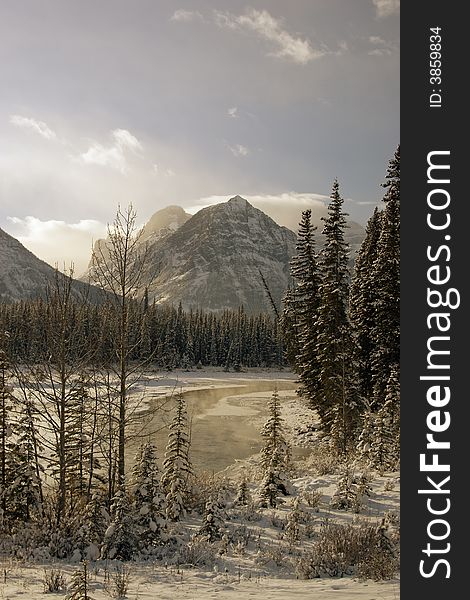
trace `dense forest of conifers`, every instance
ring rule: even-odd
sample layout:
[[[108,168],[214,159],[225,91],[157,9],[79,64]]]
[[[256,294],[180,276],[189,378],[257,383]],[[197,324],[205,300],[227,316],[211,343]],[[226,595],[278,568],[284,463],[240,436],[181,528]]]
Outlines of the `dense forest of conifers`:
[[[166,369],[213,366],[236,370],[242,367],[269,367],[286,365],[278,321],[269,314],[247,315],[242,306],[239,310],[227,310],[222,313],[209,313],[199,310],[186,312],[180,307],[163,307],[143,301],[135,300],[129,303],[128,321],[130,360],[148,361],[149,366]],[[0,332],[15,332],[6,341],[10,357],[21,362],[40,362],[50,355],[50,343],[54,336],[54,330],[61,326],[56,314],[60,309],[60,293],[51,289],[48,300],[39,299],[9,304],[0,304]],[[114,303],[92,304],[71,299],[68,306],[67,329],[75,342],[70,354],[70,359],[87,356],[89,362],[95,365],[105,365],[116,360],[114,340],[118,336],[120,312]]]

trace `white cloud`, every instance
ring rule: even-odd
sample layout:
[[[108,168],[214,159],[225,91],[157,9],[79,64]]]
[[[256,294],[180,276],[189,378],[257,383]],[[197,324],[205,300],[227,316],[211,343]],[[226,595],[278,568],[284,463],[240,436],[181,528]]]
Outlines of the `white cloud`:
[[[238,107],[229,107],[227,111],[228,116],[232,118],[236,118],[239,117],[238,111]]]
[[[249,150],[246,146],[239,144],[237,144],[233,146],[228,146],[229,149],[235,157],[245,157],[249,154]]]
[[[376,9],[376,13],[378,18],[384,18],[391,15],[399,13],[400,7],[400,0],[373,0],[373,3]]]
[[[125,174],[127,170],[127,155],[128,151],[136,153],[142,150],[142,146],[136,137],[131,134],[128,130],[121,129],[117,129],[110,132],[114,142],[111,146],[104,146],[98,142],[94,142],[85,153],[80,154],[80,159],[87,164],[92,164],[102,166],[106,166],[117,170]]]
[[[266,10],[260,11],[253,9],[249,9],[243,14],[238,16],[232,14],[215,11],[214,15],[215,21],[218,26],[235,30],[249,30],[255,32],[259,37],[272,43],[277,49],[269,54],[269,55],[288,60],[300,64],[305,64],[315,59],[319,58],[327,53],[325,49],[314,49],[308,39],[303,39],[299,37],[295,37],[283,28],[281,20],[275,18]]]
[[[7,217],[10,224],[9,231],[14,236],[30,250],[40,258],[53,266],[57,265],[59,269],[68,268],[73,262],[75,269],[75,276],[80,276],[85,270],[91,255],[91,251],[93,240],[106,236],[106,225],[95,220],[81,220],[76,223],[68,223],[58,220],[47,220],[43,221],[33,216],[28,216],[24,218]]]
[[[170,168],[166,168],[161,166],[157,164],[153,164],[153,171],[158,175],[162,175],[165,177],[174,177],[176,174],[174,170]]]
[[[184,9],[177,9],[169,19],[173,21],[188,22],[196,20],[204,20],[202,14],[197,11],[192,11]]]
[[[48,140],[53,140],[57,137],[55,132],[49,128],[47,124],[42,121],[38,121],[32,118],[25,117],[20,115],[11,115],[9,120],[11,124],[21,128],[29,129],[40,135],[44,138]]]
[[[369,55],[374,56],[387,56],[398,50],[398,45],[394,42],[389,42],[378,36],[370,36],[368,40],[371,45],[376,47],[368,52]]]

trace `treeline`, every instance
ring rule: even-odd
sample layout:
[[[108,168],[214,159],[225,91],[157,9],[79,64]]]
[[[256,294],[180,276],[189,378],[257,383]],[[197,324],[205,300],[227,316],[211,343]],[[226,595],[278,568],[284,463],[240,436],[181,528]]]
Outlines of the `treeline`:
[[[300,392],[319,415],[322,432],[339,452],[345,454],[359,447],[372,466],[384,469],[396,467],[399,455],[399,380],[400,302],[400,156],[398,148],[389,164],[385,182],[384,209],[376,209],[367,226],[365,239],[356,258],[354,273],[350,274],[348,267],[349,248],[343,235],[347,224],[338,182],[334,183],[323,231],[325,243],[321,251],[317,253],[310,209],[304,211],[299,227],[296,256],[292,259],[291,268],[294,285],[287,292],[282,320],[287,356],[302,383]]]
[[[186,312],[180,307],[161,307],[144,299],[130,301],[127,313],[130,351],[129,360],[148,361],[151,366],[164,369],[187,368],[198,366],[213,366],[236,370],[242,367],[268,367],[285,365],[278,321],[267,314],[247,315],[243,308],[236,310],[227,310],[220,314],[206,313],[201,310]],[[51,289],[47,300],[39,299],[19,302],[14,304],[0,304],[0,332],[11,332],[6,345],[10,358],[15,361],[34,363],[42,361],[51,354],[51,342],[57,323],[58,305],[61,301],[60,295]],[[68,327],[75,340],[70,356],[71,361],[87,355],[89,362],[95,365],[104,365],[116,360],[114,340],[119,337],[120,307],[112,302],[97,305],[76,300],[72,297],[69,302],[68,313]]]

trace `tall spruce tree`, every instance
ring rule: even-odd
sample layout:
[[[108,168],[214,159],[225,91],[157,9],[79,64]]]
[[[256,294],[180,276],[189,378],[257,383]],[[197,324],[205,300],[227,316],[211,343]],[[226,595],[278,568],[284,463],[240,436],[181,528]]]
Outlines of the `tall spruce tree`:
[[[374,349],[372,357],[373,387],[372,407],[375,411],[384,403],[387,384],[393,369],[399,363],[400,353],[400,149],[399,146],[389,164],[384,186],[386,190],[384,197],[385,207],[381,221],[381,228],[378,243],[378,251],[373,266],[373,278],[375,289],[375,298],[374,325],[371,333]]]
[[[320,367],[317,352],[317,314],[319,303],[319,297],[320,277],[318,272],[314,233],[316,228],[311,224],[311,209],[302,212],[302,218],[299,226],[297,244],[297,253],[291,261],[291,272],[296,284],[295,293],[292,299],[292,309],[295,313],[296,337],[298,343],[295,364],[302,384],[303,392],[312,404],[318,393]]]
[[[368,403],[371,399],[373,386],[372,381],[372,362],[375,351],[374,339],[372,333],[375,327],[376,284],[374,278],[374,266],[378,251],[378,245],[381,228],[381,212],[376,208],[366,227],[366,235],[356,256],[354,273],[351,283],[349,302],[349,314],[353,333],[355,357],[358,373],[358,388],[362,399]]]
[[[317,334],[317,356],[320,366],[318,393],[312,400],[312,406],[318,411],[323,429],[326,433],[331,435],[334,446],[340,451],[345,452],[353,437],[358,415],[358,403],[355,368],[353,359],[351,331],[347,313],[349,277],[348,264],[348,254],[349,248],[344,238],[344,231],[347,226],[346,215],[343,211],[343,200],[340,194],[338,180],[334,181],[327,217],[323,217],[325,243],[320,255],[321,284],[319,290],[320,297],[316,322]]]

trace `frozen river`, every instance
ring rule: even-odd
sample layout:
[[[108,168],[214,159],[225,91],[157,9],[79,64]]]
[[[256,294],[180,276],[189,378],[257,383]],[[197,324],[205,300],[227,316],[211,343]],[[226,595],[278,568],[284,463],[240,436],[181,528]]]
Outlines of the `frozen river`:
[[[197,384],[197,390],[182,386],[182,392],[186,401],[191,429],[191,459],[196,470],[219,471],[232,464],[237,460],[244,459],[258,452],[262,444],[260,429],[268,414],[268,401],[276,387],[282,398],[286,393],[291,396],[295,395],[296,385],[294,379],[245,379],[241,378],[199,380],[190,384]],[[146,430],[159,449],[159,457],[163,456],[167,440],[168,430],[165,426],[171,418],[171,410],[175,403],[171,399],[163,409],[157,410]],[[150,392],[148,404],[151,410],[160,404],[165,395],[171,395],[171,389],[160,388],[154,393]],[[175,392],[179,390],[175,385]]]

